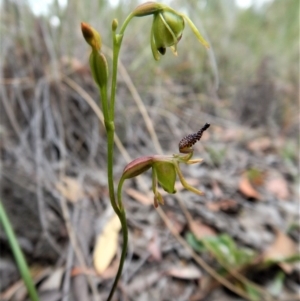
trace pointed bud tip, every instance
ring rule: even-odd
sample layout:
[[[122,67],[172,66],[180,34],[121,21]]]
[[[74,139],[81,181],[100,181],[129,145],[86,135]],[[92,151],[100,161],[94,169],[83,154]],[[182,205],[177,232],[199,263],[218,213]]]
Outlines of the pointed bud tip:
[[[91,27],[88,23],[82,22],[81,23],[81,30],[83,35],[86,40],[89,39],[93,38],[93,32]]]
[[[91,26],[87,23],[83,22],[81,22],[81,30],[84,38],[89,45],[94,49],[99,51],[101,48],[101,38],[99,33]]]

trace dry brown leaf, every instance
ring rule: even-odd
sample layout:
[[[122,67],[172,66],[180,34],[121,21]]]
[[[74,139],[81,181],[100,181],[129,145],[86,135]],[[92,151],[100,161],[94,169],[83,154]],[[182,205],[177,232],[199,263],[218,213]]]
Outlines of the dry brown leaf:
[[[192,279],[199,279],[202,275],[201,269],[200,271],[196,266],[190,265],[181,267],[183,266],[178,267],[178,266],[171,268],[166,271],[167,276],[168,275],[176,278],[189,280]]]
[[[239,184],[239,190],[247,197],[257,199],[261,199],[261,197],[259,193],[254,189],[249,180],[246,174],[243,174],[240,179]]]
[[[148,245],[147,249],[151,255],[152,259],[155,261],[161,261],[162,257],[161,248],[160,240],[158,235],[156,231],[155,231]]]
[[[97,275],[94,269],[92,268],[88,268],[86,267],[84,268],[80,266],[74,266],[76,267],[72,268],[71,272],[71,276],[74,277],[78,276],[79,275],[86,275],[97,276]]]
[[[239,128],[233,127],[235,128],[229,128],[225,129],[220,137],[221,137],[223,142],[240,141],[242,136],[243,136],[244,132],[244,130]]]
[[[257,138],[248,143],[247,146],[248,149],[254,152],[263,152],[267,150],[272,147],[272,142],[270,138],[268,137],[261,137]]]
[[[57,190],[62,194],[64,198],[73,203],[75,203],[76,202],[84,197],[84,193],[81,185],[77,179],[71,177],[65,176],[55,185]]]
[[[178,234],[182,232],[186,224],[186,223],[179,220],[176,214],[172,211],[166,211],[166,214],[169,219],[171,224],[172,224],[172,228],[174,232]]]
[[[294,255],[298,252],[296,243],[288,236],[280,230],[276,230],[276,238],[272,245],[264,252],[263,256],[264,260],[280,260]],[[279,266],[287,273],[291,273],[293,269],[293,265],[288,263],[280,263]]]
[[[247,170],[246,174],[251,183],[254,187],[263,185],[264,182],[266,177],[266,173],[256,168],[251,168]]]
[[[104,279],[110,279],[115,277],[118,270],[119,264],[120,263],[119,259],[115,259],[103,273],[101,274],[101,278]]]
[[[212,183],[212,187],[213,193],[216,198],[220,198],[223,197],[223,192],[220,187],[220,186],[217,181],[213,181]]]
[[[106,270],[110,264],[117,251],[118,243],[118,234],[121,228],[121,224],[117,215],[114,215],[109,221],[104,228],[101,234],[97,238],[96,244],[93,255],[93,260],[95,269],[98,274],[102,274]]]
[[[226,199],[216,202],[210,202],[206,203],[206,207],[210,210],[214,212],[222,211],[230,213],[235,213],[238,211],[239,207],[239,205],[237,201],[233,199]]]
[[[202,221],[191,220],[189,223],[189,227],[191,231],[196,237],[197,239],[201,239],[208,236],[214,236],[216,235],[216,231],[211,227],[202,223],[200,222]]]
[[[284,200],[288,199],[289,195],[288,185],[285,179],[279,175],[277,176],[267,180],[266,185],[266,189],[271,193],[277,197],[279,199],[284,199]]]
[[[209,202],[204,205],[211,211],[216,212],[220,211],[220,202]]]

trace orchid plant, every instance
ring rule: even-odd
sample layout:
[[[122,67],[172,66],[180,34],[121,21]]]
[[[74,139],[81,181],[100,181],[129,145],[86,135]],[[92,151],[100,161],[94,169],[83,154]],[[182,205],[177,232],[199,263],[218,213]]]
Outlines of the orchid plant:
[[[115,128],[114,123],[115,115],[114,111],[115,102],[117,78],[118,59],[125,31],[130,21],[135,17],[153,16],[150,38],[150,43],[153,56],[155,60],[159,60],[161,56],[166,53],[166,48],[170,47],[173,53],[177,56],[177,45],[182,36],[186,21],[188,23],[198,40],[207,48],[209,48],[208,44],[197,29],[193,22],[185,15],[174,10],[168,6],[155,2],[147,2],[138,6],[130,13],[117,34],[118,22],[115,18],[112,22],[113,42],[113,61],[110,98],[107,92],[109,78],[107,61],[101,50],[102,44],[100,34],[92,27],[86,23],[81,23],[81,29],[86,42],[91,46],[92,50],[90,55],[89,62],[93,78],[99,89],[100,95],[100,101],[102,108],[107,136],[107,171],[110,201],[113,208],[120,220],[122,226],[123,242],[122,252],[118,271],[109,295],[107,301],[111,300],[116,289],[119,279],[121,275],[126,254],[128,241],[128,232],[125,209],[122,203],[122,187],[125,180],[136,177],[152,167],[152,187],[154,195],[154,207],[164,203],[161,195],[158,190],[158,183],[167,193],[175,193],[176,191],[174,186],[177,175],[185,188],[199,195],[203,195],[203,192],[189,185],[184,178],[179,167],[180,163],[190,164],[199,163],[203,159],[192,159],[193,153],[192,147],[201,137],[203,133],[210,125],[206,124],[197,133],[189,135],[182,139],[179,144],[179,150],[181,154],[175,154],[171,156],[154,155],[138,158],[129,163],[124,169],[123,173],[119,182],[116,199],[113,177],[114,136]]]

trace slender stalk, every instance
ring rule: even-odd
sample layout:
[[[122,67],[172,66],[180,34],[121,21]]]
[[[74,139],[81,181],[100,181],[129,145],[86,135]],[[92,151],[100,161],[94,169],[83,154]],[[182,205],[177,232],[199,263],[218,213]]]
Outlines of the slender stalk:
[[[107,167],[108,183],[110,199],[113,208],[117,215],[119,216],[120,212],[115,199],[114,183],[113,174],[113,166],[114,146],[114,123],[115,122],[111,121],[109,123],[105,122],[105,124],[107,132]]]
[[[120,265],[119,263],[118,271],[115,277],[114,282],[112,287],[108,298],[107,301],[111,301],[112,298],[122,273],[123,267],[125,260],[127,251],[128,239],[128,229],[127,225],[126,216],[125,210],[121,210],[121,211],[118,215],[119,218],[121,223],[122,229],[123,241],[122,252],[120,260]]]
[[[110,301],[113,296],[115,290],[122,273],[123,267],[125,261],[127,249],[128,241],[128,230],[126,218],[126,213],[123,207],[122,200],[122,187],[125,179],[121,179],[118,186],[118,205],[119,213],[117,213],[118,216],[120,220],[122,228],[123,240],[122,255],[121,253],[120,263],[118,269],[111,291],[107,300],[108,301]]]
[[[114,109],[116,93],[117,76],[118,60],[120,48],[120,44],[116,36],[117,35],[114,35],[113,48],[113,69],[112,80],[111,91],[110,108],[110,112],[109,116],[111,120],[114,120]]]
[[[125,211],[122,205],[121,194],[121,190],[123,182],[121,179],[118,189],[118,204],[116,203],[115,196],[113,176],[113,168],[114,146],[114,139],[115,125],[114,127],[115,103],[116,91],[117,79],[118,59],[124,32],[130,20],[131,20],[133,16],[131,13],[126,19],[121,27],[120,34],[116,34],[114,30],[113,35],[113,61],[112,80],[110,100],[109,107],[109,111],[105,120],[105,125],[107,133],[107,165],[108,179],[109,193],[112,206],[119,218],[122,226],[123,242],[122,252],[120,260],[119,268],[109,295],[107,301],[111,300],[116,289],[117,285],[122,273],[124,263],[126,256],[128,241],[128,230]]]
[[[130,21],[134,16],[133,14],[130,14],[125,20],[122,26],[121,27],[119,34],[116,34],[114,30],[113,35],[113,61],[112,82],[111,89],[110,110],[110,117],[113,122],[114,120],[114,114],[115,98],[116,94],[117,74],[118,62],[119,54],[124,33],[126,28]]]
[[[131,20],[134,16],[134,14],[132,13],[130,13],[125,20],[122,26],[121,25],[120,33],[118,34],[123,35],[125,31],[127,26]]]
[[[23,253],[16,238],[15,234],[8,217],[6,213],[3,205],[1,199],[0,200],[0,222],[2,223],[4,230],[6,234],[15,259],[19,270],[26,286],[31,300],[34,301],[39,301],[39,299],[35,286],[31,277],[30,272]]]
[[[103,115],[105,120],[109,120],[109,110],[108,106],[107,89],[107,85],[106,85],[101,88],[100,87],[100,92],[101,96],[100,101],[102,105]]]

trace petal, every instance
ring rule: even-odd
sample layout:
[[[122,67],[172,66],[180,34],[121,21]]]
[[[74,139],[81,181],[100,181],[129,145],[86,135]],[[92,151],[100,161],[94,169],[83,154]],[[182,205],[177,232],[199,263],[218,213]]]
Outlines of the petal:
[[[158,50],[157,49],[156,43],[153,32],[153,25],[151,28],[151,37],[150,35],[151,48],[154,59],[157,61],[160,59],[160,55]]]
[[[208,50],[210,47],[208,43],[203,37],[198,30],[194,24],[190,19],[190,18],[183,14],[182,13],[182,17],[187,21],[193,32],[196,36],[202,45],[203,44]]]

